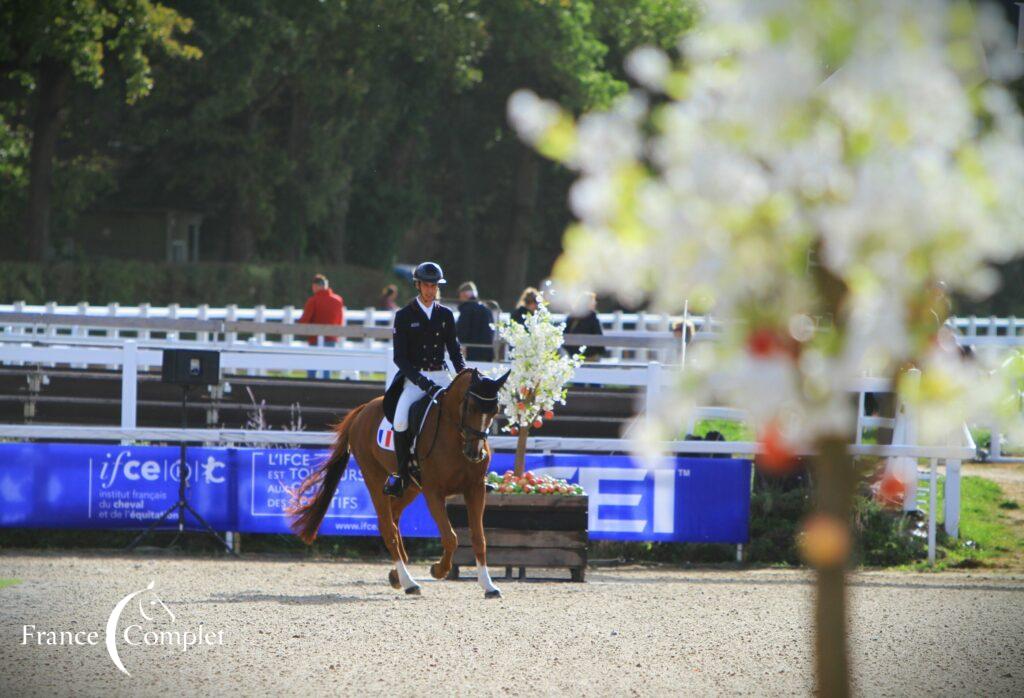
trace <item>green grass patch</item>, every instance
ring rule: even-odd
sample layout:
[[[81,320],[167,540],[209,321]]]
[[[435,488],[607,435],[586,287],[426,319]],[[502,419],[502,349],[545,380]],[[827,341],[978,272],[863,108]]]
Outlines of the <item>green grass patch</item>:
[[[732,442],[737,441],[753,441],[755,438],[753,431],[747,424],[735,421],[720,419],[700,420],[695,426],[695,436],[705,437],[708,432],[714,430],[718,431],[724,436],[726,441]]]
[[[944,478],[939,478],[937,490],[937,507],[939,514],[937,537],[937,561],[934,569],[965,568],[1002,565],[1005,559],[1024,551],[1024,533],[1004,511],[1018,507],[1015,502],[1007,500],[1002,488],[996,482],[977,476],[966,476],[961,479],[961,514],[958,540],[949,539],[943,531],[941,522],[944,505]],[[912,569],[929,569],[926,561],[913,564]]]
[[[0,589],[7,587],[16,585],[21,583],[21,580],[16,578],[8,579],[0,578]]]
[[[976,428],[970,428],[970,432],[977,447],[986,450],[991,450],[991,430],[987,428]],[[1017,454],[1024,455],[1024,445],[1020,444],[1009,443],[1004,440],[1001,444],[1001,453],[1004,455],[1012,455]]]

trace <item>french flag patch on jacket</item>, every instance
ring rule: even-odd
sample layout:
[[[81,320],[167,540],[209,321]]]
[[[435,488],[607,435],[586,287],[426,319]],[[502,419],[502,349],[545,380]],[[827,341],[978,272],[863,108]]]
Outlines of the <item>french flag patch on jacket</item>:
[[[393,428],[391,423],[386,418],[382,418],[381,422],[377,431],[377,435],[376,440],[377,444],[381,449],[389,451],[394,451],[394,443]]]

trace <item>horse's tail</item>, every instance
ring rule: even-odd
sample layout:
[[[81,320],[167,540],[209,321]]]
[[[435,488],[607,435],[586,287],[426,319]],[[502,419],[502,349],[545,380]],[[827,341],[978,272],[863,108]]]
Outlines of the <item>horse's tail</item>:
[[[286,511],[291,517],[290,527],[298,537],[308,544],[312,543],[326,514],[341,478],[347,467],[350,455],[349,432],[356,417],[365,408],[365,404],[354,409],[335,427],[336,439],[330,455],[316,470],[312,472],[292,494],[292,504]],[[319,489],[314,493],[310,493],[319,485]]]

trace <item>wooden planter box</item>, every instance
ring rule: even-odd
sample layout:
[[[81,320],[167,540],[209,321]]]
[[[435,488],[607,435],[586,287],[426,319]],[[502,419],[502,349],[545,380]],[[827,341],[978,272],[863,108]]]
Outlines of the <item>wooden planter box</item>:
[[[588,528],[588,497],[564,495],[510,495],[489,493],[484,514],[484,527],[487,540],[487,562],[490,567],[506,566],[506,577],[511,577],[513,567],[519,567],[519,578],[525,578],[527,567],[564,567],[569,569],[573,582],[584,582],[587,562]],[[460,566],[476,566],[464,500],[460,494],[447,499],[447,513],[459,540],[449,579],[458,579]]]

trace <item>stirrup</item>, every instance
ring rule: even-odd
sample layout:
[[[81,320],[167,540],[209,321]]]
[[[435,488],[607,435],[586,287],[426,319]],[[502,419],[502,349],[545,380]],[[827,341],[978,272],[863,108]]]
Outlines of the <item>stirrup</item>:
[[[403,495],[406,485],[403,478],[395,474],[391,474],[383,487],[383,493],[388,496],[397,498]]]

